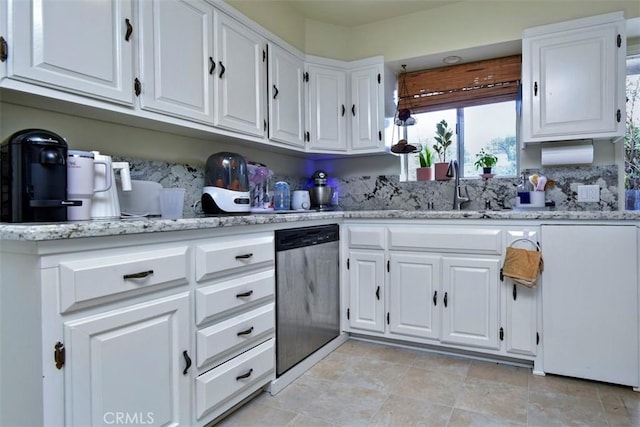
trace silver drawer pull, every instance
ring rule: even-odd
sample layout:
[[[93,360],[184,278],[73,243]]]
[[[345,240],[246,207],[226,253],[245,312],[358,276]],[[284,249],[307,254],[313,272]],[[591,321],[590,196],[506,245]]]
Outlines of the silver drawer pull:
[[[244,374],[237,376],[236,379],[237,381],[243,379],[245,379],[251,376],[253,369],[250,369],[249,371]]]
[[[234,258],[237,260],[246,259],[251,259],[249,258],[253,257],[253,253],[246,253],[248,254],[238,255]]]
[[[251,290],[249,291],[237,294],[236,297],[239,298],[245,298],[251,296],[253,294],[253,290]]]
[[[238,336],[248,335],[251,334],[254,328],[252,327],[250,327],[250,328],[243,331],[238,332],[237,335]]]
[[[145,271],[137,273],[129,274],[125,274],[123,277],[124,280],[133,279],[138,279],[145,278],[149,276],[154,274],[154,270],[147,270],[149,271]]]

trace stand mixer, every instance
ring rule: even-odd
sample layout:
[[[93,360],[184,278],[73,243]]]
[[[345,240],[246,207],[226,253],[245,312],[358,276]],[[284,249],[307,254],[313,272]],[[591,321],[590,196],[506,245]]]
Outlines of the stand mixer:
[[[331,209],[331,204],[334,188],[327,186],[327,173],[322,170],[316,170],[312,177],[315,186],[310,188],[309,191],[312,209],[323,210],[327,210]]]

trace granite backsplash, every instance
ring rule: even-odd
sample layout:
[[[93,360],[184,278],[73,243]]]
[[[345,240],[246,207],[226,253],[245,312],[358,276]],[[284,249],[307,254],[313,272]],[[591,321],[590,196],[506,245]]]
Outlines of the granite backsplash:
[[[436,181],[400,182],[398,176],[382,175],[384,176],[355,176],[340,178],[329,178],[328,184],[336,189],[339,208],[345,210],[452,210],[454,181]],[[555,210],[586,211],[605,211],[618,210],[618,170],[616,165],[601,166],[559,167],[523,171],[526,175],[538,173],[556,181],[556,186],[546,192],[546,200],[555,202]],[[114,161],[129,161],[132,179],[157,181],[164,187],[182,187],[186,189],[184,217],[194,217],[191,207],[195,201],[200,199],[204,180],[204,167],[182,164],[114,157]],[[461,179],[461,186],[468,191],[471,201],[463,207],[467,210],[482,210],[489,206],[494,209],[503,208],[510,208],[514,206],[518,178],[498,178],[484,179]],[[597,184],[600,188],[600,203],[577,203],[577,184]],[[280,179],[289,182],[292,190],[308,188],[313,185],[311,179],[306,177],[289,177],[276,175],[271,180],[271,186]]]

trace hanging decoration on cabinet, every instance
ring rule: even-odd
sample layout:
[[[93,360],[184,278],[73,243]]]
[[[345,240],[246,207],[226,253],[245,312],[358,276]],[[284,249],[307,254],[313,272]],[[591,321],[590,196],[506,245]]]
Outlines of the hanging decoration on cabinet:
[[[505,258],[502,270],[502,275],[511,278],[514,283],[531,288],[535,287],[539,273],[543,270],[544,264],[539,245],[530,239],[523,238],[512,241],[512,245],[519,241],[524,241],[533,244],[537,250],[528,250],[511,246],[507,247]]]
[[[399,103],[402,98],[407,96],[407,90],[405,78],[406,74],[406,65],[403,64],[401,74],[399,79],[398,98],[398,102],[394,118],[394,125],[398,133],[398,142],[391,147],[391,152],[398,154],[407,154],[419,152],[422,148],[420,144],[409,144],[407,140],[400,135],[400,129],[416,124],[416,119],[411,116],[411,106],[409,102],[409,108],[400,108]]]

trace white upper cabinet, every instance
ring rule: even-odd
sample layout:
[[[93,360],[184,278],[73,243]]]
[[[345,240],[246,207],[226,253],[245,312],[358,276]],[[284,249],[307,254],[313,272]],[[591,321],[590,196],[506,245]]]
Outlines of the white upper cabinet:
[[[133,101],[133,75],[132,46],[137,36],[132,18],[132,0],[112,0],[96,1],[74,0],[57,1],[37,0],[21,0],[12,2],[13,41],[8,73],[13,78],[83,95],[130,105]]]
[[[203,0],[148,0],[139,3],[140,49],[141,64],[140,73],[141,86],[140,105],[142,109],[155,111],[206,123],[213,123],[213,107],[214,97],[212,86],[215,63],[213,56],[213,18],[214,8]]]
[[[270,43],[268,54],[268,75],[269,133],[269,139],[298,147],[304,148],[304,106],[303,102],[304,92],[304,83],[303,79],[304,69],[304,62],[300,59],[277,45]]]
[[[597,138],[610,138],[625,135],[625,65],[626,47],[625,22],[621,12],[609,14],[524,30],[523,34],[522,99],[522,141],[527,142]]]
[[[356,151],[377,151],[384,147],[383,138],[383,116],[382,111],[383,107],[382,72],[382,64],[358,68],[350,72],[351,92],[351,150]]]
[[[347,73],[344,69],[312,64],[308,64],[307,68],[308,76],[308,133],[307,138],[309,151],[316,151],[343,152],[347,151],[347,118],[346,91]]]
[[[266,57],[266,44],[264,38],[232,18],[216,10],[215,17],[215,23],[216,65],[214,81],[215,103],[215,125],[221,127],[256,136],[264,137],[266,129],[264,90],[266,79],[265,63]]]

